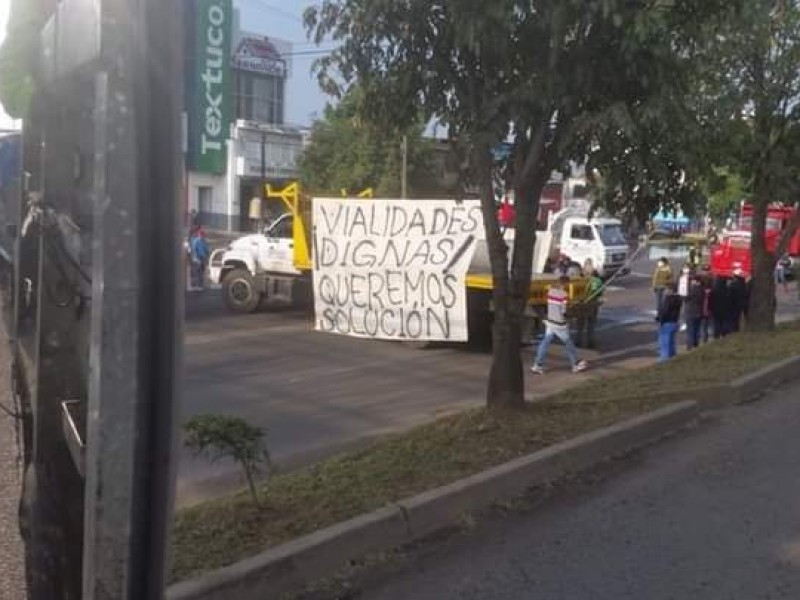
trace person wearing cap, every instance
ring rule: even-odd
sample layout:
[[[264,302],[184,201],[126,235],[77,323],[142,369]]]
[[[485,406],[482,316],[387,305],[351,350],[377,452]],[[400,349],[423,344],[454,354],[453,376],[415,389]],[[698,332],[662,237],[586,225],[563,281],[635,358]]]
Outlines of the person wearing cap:
[[[586,370],[588,366],[586,361],[579,359],[576,347],[571,338],[567,312],[568,308],[569,297],[566,287],[570,284],[569,276],[563,275],[558,280],[548,291],[547,298],[547,317],[545,321],[545,334],[538,347],[536,357],[531,371],[536,374],[544,374],[544,361],[551,343],[557,336],[565,345],[573,373],[578,373]]]

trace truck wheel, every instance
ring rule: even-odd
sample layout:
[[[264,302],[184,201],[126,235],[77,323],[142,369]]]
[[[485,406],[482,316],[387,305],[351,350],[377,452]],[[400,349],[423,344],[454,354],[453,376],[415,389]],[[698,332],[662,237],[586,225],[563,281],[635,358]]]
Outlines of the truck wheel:
[[[257,310],[261,300],[261,295],[257,290],[253,276],[246,269],[234,269],[225,275],[222,284],[223,299],[229,310],[240,313],[251,313]]]

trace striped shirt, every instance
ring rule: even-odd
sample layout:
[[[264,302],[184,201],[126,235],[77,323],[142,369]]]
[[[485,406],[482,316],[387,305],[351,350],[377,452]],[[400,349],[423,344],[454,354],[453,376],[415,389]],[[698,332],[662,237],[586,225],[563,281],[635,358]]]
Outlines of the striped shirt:
[[[565,290],[557,288],[552,288],[548,291],[547,300],[547,320],[556,325],[564,325],[566,322],[566,314],[568,303],[568,294]]]

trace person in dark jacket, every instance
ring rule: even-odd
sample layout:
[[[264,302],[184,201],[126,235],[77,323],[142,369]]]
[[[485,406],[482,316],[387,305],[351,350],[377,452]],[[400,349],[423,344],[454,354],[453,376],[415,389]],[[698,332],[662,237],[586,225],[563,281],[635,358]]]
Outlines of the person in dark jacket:
[[[702,317],[700,327],[700,337],[702,343],[708,343],[710,336],[711,325],[713,320],[713,279],[709,265],[704,265],[700,271],[699,277],[703,290],[703,300]]]
[[[744,272],[738,268],[734,270],[733,277],[728,284],[728,288],[730,307],[728,314],[729,319],[727,329],[729,333],[735,333],[740,331],[742,317],[747,313],[748,297],[748,287],[744,277]]]
[[[727,336],[730,332],[728,328],[730,320],[730,296],[726,279],[721,277],[716,277],[712,284],[712,299],[711,312],[713,324],[714,338],[717,339]]]
[[[679,325],[682,302],[682,298],[672,289],[668,288],[665,294],[663,304],[657,318],[659,323],[659,362],[664,362],[670,359],[676,355],[676,337]]]
[[[684,303],[684,318],[686,325],[686,343],[687,351],[696,348],[700,342],[701,328],[705,296],[702,284],[700,278],[696,276],[692,276],[689,282],[687,293]]]

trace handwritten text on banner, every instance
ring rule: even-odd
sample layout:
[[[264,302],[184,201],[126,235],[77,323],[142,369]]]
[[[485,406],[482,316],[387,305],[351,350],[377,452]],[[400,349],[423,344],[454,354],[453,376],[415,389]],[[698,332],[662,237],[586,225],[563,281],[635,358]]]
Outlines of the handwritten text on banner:
[[[325,332],[376,339],[434,341],[464,341],[468,338],[465,278],[478,240],[482,235],[482,221],[479,203],[475,201],[456,202],[451,200],[367,200],[314,198],[314,281],[316,329]]]

